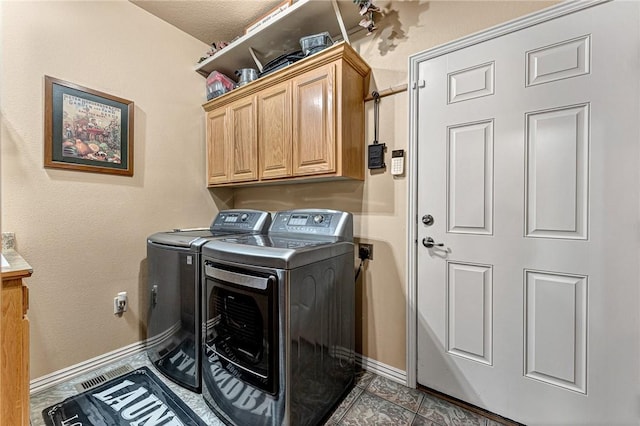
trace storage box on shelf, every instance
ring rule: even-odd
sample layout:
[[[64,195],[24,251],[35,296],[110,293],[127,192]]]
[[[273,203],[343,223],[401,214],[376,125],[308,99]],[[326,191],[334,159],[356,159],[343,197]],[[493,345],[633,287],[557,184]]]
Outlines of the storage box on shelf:
[[[311,179],[364,179],[364,98],[368,88],[369,67],[350,45],[343,42],[208,102],[203,106],[207,114],[207,181],[209,186],[234,186],[263,183],[289,182]]]

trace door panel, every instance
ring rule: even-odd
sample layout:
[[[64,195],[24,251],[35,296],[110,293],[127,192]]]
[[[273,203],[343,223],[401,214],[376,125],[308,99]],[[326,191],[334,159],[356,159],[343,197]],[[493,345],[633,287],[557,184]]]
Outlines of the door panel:
[[[492,332],[492,291],[493,287],[492,266],[488,265],[467,264],[459,262],[448,262],[447,281],[447,352],[456,355],[490,365],[492,364],[493,337]]]
[[[589,74],[590,70],[591,60],[590,36],[589,35],[570,40],[568,40],[551,46],[547,46],[527,52],[526,72],[527,78],[527,86],[546,83],[572,77]]]
[[[448,128],[447,177],[447,189],[448,231],[458,233],[483,234],[492,234],[493,216],[493,120],[456,126]]]
[[[495,66],[494,62],[477,65],[466,69],[453,72],[448,74],[448,103],[460,102],[494,94]]]
[[[638,228],[640,183],[638,164],[640,153],[638,61],[640,5],[636,2],[613,2],[599,5],[419,63],[419,78],[427,83],[418,93],[418,216],[432,214],[433,226],[418,225],[418,242],[428,237],[444,245],[418,248],[417,338],[419,383],[526,424],[637,424],[638,379],[640,375],[639,258]]]
[[[526,158],[526,197],[526,236],[531,237],[587,239],[588,204],[589,144],[589,103],[547,111],[527,113]]]
[[[525,376],[585,394],[586,394],[587,314],[587,277],[527,270],[525,274]]]

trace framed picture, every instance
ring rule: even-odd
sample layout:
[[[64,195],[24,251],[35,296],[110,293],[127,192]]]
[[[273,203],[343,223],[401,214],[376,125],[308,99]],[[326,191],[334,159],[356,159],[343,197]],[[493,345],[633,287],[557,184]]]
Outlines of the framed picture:
[[[44,167],[99,173],[133,176],[133,144],[134,102],[47,76],[45,76],[45,94]]]

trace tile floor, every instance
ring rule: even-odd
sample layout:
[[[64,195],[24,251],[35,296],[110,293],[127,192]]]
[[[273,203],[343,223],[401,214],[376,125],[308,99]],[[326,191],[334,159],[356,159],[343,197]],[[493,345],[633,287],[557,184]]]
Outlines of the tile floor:
[[[490,426],[511,425],[510,421],[499,422],[453,404],[421,390],[411,389],[372,373],[364,371],[358,374],[356,385],[334,412],[325,424],[340,426],[403,426]],[[143,366],[148,366],[197,414],[210,426],[224,426],[208,408],[200,395],[189,391],[168,380],[152,366],[143,352],[31,395],[31,426],[44,426],[42,410],[68,397],[78,393],[74,386],[95,376],[127,364],[134,369]]]
[[[354,388],[341,404],[336,409],[333,414],[325,424],[341,426],[385,426],[389,425],[398,426],[491,426],[512,425],[516,424],[506,420],[499,422],[480,415],[420,390],[408,388],[386,378],[364,371],[359,374]]]

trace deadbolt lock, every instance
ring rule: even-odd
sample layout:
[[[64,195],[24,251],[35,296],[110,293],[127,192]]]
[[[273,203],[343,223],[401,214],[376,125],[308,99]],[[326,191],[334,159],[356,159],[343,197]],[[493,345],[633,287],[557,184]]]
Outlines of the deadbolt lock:
[[[422,223],[427,226],[430,226],[434,224],[434,219],[432,215],[428,214],[422,217]]]

